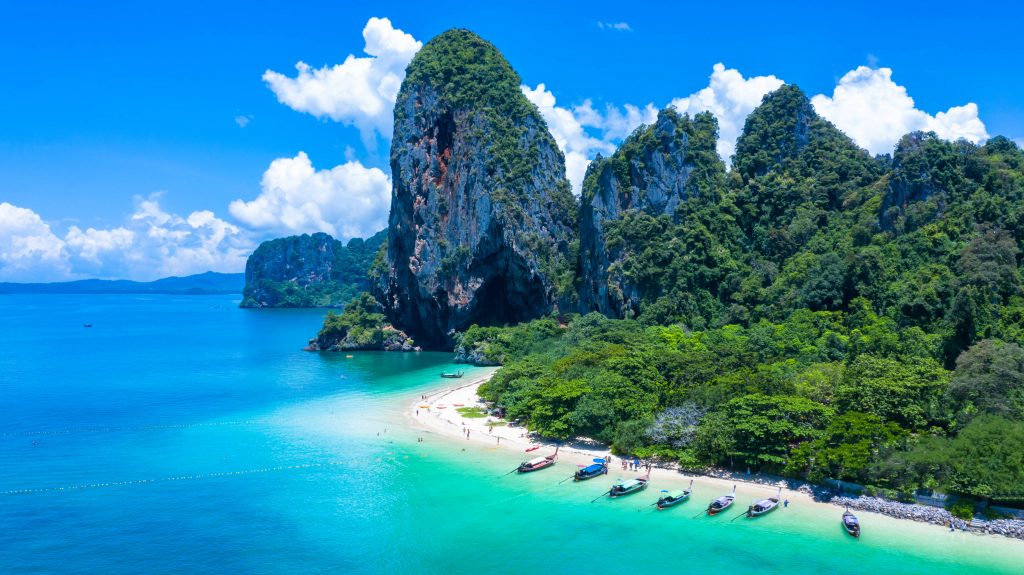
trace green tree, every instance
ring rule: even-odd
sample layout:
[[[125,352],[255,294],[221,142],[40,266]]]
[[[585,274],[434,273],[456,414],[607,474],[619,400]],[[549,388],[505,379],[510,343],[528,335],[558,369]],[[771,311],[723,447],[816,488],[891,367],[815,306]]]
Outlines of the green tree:
[[[833,413],[830,408],[802,397],[790,396],[769,396],[761,394],[755,394],[733,399],[721,407],[726,421],[733,431],[732,435],[734,443],[733,455],[745,463],[758,466],[767,465],[773,468],[780,468],[787,463],[790,450],[801,443],[818,437]]]
[[[884,421],[878,416],[857,412],[848,412],[837,416],[831,420],[821,436],[813,441],[803,443],[795,449],[787,469],[792,473],[806,473],[811,480],[819,481],[825,477],[856,481],[865,480],[872,461],[882,446],[891,446],[906,433],[894,423]]]
[[[1024,423],[989,415],[976,417],[954,438],[930,437],[922,440],[911,452],[895,455],[896,465],[912,469],[920,483],[935,485],[951,493],[968,495],[982,498],[1005,497],[1020,497],[1024,492]]]
[[[875,415],[887,421],[892,421],[907,429],[915,430],[942,423],[944,419],[943,398],[948,388],[949,374],[937,361],[929,359],[919,359],[911,362],[865,355],[858,356],[847,369],[842,382],[836,391],[835,403],[840,412],[856,411]]]
[[[969,413],[977,412],[1024,419],[1024,350],[1019,345],[985,338],[961,354],[957,361],[948,392],[950,398],[960,410]]]

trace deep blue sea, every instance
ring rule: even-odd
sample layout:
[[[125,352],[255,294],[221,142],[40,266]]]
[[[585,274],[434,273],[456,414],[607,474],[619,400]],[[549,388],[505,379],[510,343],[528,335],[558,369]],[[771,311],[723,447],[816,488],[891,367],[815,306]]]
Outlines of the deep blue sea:
[[[606,486],[557,484],[566,470],[500,478],[523,455],[475,447],[432,436],[418,444],[419,432],[404,426],[402,414],[416,394],[444,385],[437,372],[451,369],[450,354],[357,353],[352,355],[300,351],[321,324],[319,310],[241,310],[234,296],[0,295],[0,573],[468,573],[472,572],[619,573],[634,571],[673,573],[1024,573],[1022,542],[963,534],[881,518],[867,518],[862,541],[844,537],[835,517],[797,508],[751,523],[710,522],[685,508],[652,514],[645,500],[589,503]],[[696,492],[705,499],[719,494]]]

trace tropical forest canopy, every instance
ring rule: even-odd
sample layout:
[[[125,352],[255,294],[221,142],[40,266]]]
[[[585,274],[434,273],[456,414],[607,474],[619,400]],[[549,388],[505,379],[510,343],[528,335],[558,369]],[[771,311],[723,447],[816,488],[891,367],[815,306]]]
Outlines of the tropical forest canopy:
[[[1024,501],[1024,304],[1020,268],[1024,223],[1024,154],[1011,140],[997,136],[983,145],[945,141],[928,132],[907,134],[891,156],[871,157],[815,112],[799,89],[787,85],[774,93],[749,117],[729,171],[714,158],[694,159],[694,192],[669,215],[630,210],[604,225],[607,243],[616,253],[610,276],[632,283],[640,296],[621,318],[569,314],[511,327],[473,327],[462,336],[461,345],[505,365],[481,392],[531,429],[551,438],[591,437],[611,443],[618,452],[675,459],[687,467],[718,466],[769,471],[814,480],[837,478],[905,492],[922,487],[1002,501]],[[646,136],[642,126],[619,151],[633,157]]]

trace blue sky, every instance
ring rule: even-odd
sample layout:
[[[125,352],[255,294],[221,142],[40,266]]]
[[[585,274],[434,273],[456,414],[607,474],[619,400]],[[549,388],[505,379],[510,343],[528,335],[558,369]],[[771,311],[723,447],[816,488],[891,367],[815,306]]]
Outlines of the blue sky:
[[[166,3],[158,7],[112,1],[101,6],[42,1],[0,5],[0,54],[5,84],[0,92],[0,207],[0,269],[0,280],[50,280],[90,276],[147,278],[206,269],[237,270],[254,243],[276,235],[321,229],[343,236],[362,234],[386,218],[387,136],[364,126],[387,121],[387,115],[345,112],[344,93],[314,104],[302,93],[282,104],[281,91],[307,89],[294,84],[300,60],[313,71],[342,64],[349,55],[366,58],[363,32],[371,18],[388,18],[382,39],[404,45],[394,58],[411,57],[407,42],[423,42],[450,27],[470,28],[503,50],[570,158],[570,179],[576,178],[592,155],[609,151],[627,131],[670,102],[690,111],[728,105],[726,90],[743,89],[754,99],[783,81],[800,85],[823,113],[871,151],[884,151],[902,127],[939,127],[940,135],[976,140],[999,134],[1024,139],[1024,55],[1018,29],[1024,15],[1017,4],[979,6],[940,2],[904,6],[785,2],[719,3],[523,2],[504,8],[477,3],[408,2]],[[892,111],[873,120],[893,127],[864,126],[863,107]],[[290,219],[284,215],[302,195],[313,198]],[[281,75],[277,91],[264,77],[268,69]],[[330,205],[363,205],[339,214]],[[730,119],[742,126],[743,110]]]

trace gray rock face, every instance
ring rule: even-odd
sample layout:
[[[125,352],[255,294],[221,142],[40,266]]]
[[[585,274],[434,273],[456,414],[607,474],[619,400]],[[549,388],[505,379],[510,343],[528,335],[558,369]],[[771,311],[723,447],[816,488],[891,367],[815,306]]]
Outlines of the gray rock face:
[[[331,279],[337,250],[344,248],[337,240],[325,233],[318,233],[311,235],[305,234],[263,242],[248,259],[246,265],[243,307],[279,307],[287,303],[281,290],[275,288],[274,283],[291,283],[302,288],[312,285],[325,283]]]
[[[330,307],[342,305],[361,291],[370,289],[370,281],[367,273],[374,256],[384,241],[385,235],[383,231],[367,239],[351,239],[347,245],[324,233],[298,235],[263,242],[247,260],[242,307]]]
[[[574,230],[574,203],[564,172],[564,160],[538,111],[519,91],[519,79],[494,47],[466,30],[453,30],[436,37],[419,52],[409,67],[396,104],[391,160],[393,186],[388,249],[388,268],[378,294],[389,320],[427,348],[452,348],[451,335],[472,325],[498,325],[534,319],[552,311],[558,295],[557,272],[567,265],[566,257]]]
[[[580,227],[580,266],[582,279],[579,290],[580,312],[597,311],[611,317],[623,317],[629,309],[638,314],[640,296],[637,285],[628,278],[615,271],[615,263],[621,259],[626,246],[609,246],[606,227],[608,222],[620,219],[626,210],[637,210],[653,216],[667,215],[674,218],[681,204],[692,198],[700,198],[709,175],[724,176],[724,168],[715,151],[716,120],[709,115],[701,115],[692,120],[668,108],[659,113],[657,122],[636,132],[609,158],[598,157],[591,163],[585,180],[581,204]]]

